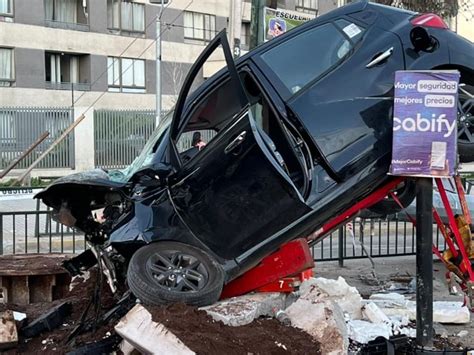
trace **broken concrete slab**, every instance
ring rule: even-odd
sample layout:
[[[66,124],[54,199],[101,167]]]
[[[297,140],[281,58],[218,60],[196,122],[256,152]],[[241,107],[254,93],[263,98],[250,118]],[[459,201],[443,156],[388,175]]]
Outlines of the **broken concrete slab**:
[[[7,310],[0,314],[0,349],[5,350],[13,347],[17,345],[18,341],[18,335],[15,321],[13,311]]]
[[[225,324],[231,326],[242,326],[250,323],[255,319],[262,316],[275,316],[277,312],[285,308],[285,304],[286,294],[282,293],[256,293],[235,297],[219,302],[213,305],[200,308],[200,310],[203,310],[216,321],[221,321]]]
[[[301,298],[286,309],[286,313],[290,319],[292,325],[303,330],[312,336],[317,341],[321,343],[321,352],[324,354],[345,354],[348,350],[348,339],[347,328],[345,323],[343,311],[338,304],[331,300],[313,300]],[[320,292],[316,286],[312,292]],[[309,298],[309,293],[305,296]]]
[[[164,354],[187,355],[195,354],[167,328],[162,324],[153,321],[150,313],[142,305],[136,305],[123,317],[115,327],[115,331],[126,341],[139,351],[148,354]]]
[[[382,323],[376,324],[363,320],[349,320],[347,323],[348,335],[350,339],[357,342],[362,344],[366,344],[370,341],[375,339],[380,336],[389,339],[389,337],[393,335],[391,326],[387,324]]]
[[[433,322],[444,323],[462,324],[469,323],[471,315],[468,307],[461,302],[435,301],[433,304]],[[399,315],[408,317],[411,320],[416,320],[416,301],[409,301],[405,300],[405,306],[394,306],[393,301],[388,301],[388,304],[378,300],[373,300],[387,316]]]
[[[390,320],[376,304],[372,302],[368,303],[362,307],[362,312],[365,318],[369,320],[371,323],[378,324],[385,324],[389,326],[390,327],[392,327],[392,323]]]
[[[407,303],[407,300],[404,295],[397,293],[375,293],[377,294],[372,294],[369,298],[369,300],[380,306],[381,304],[383,308],[393,308],[406,307]]]
[[[305,299],[308,292],[311,292],[311,297],[308,299],[330,299],[337,303],[344,313],[348,313],[351,319],[362,319],[362,313],[361,309],[362,305],[362,298],[356,288],[348,285],[344,278],[340,277],[337,280],[322,278],[311,278],[303,282],[300,288],[300,292],[301,298]],[[316,286],[320,290],[317,292],[312,292]]]

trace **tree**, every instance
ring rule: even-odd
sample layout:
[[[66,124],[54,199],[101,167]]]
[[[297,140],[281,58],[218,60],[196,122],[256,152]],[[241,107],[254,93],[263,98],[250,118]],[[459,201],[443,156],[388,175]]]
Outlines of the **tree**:
[[[433,13],[437,14],[446,19],[452,18],[457,16],[461,7],[464,10],[472,10],[472,0],[376,0],[376,2],[383,4],[401,8],[417,12],[424,13]]]

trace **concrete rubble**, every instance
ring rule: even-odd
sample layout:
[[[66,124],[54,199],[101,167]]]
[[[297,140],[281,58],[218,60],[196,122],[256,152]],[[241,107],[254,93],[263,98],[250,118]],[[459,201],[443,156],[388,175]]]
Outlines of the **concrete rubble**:
[[[336,280],[321,278],[312,278],[303,282],[297,292],[287,295],[280,293],[262,293],[250,294],[221,301],[213,305],[201,308],[215,320],[230,326],[240,326],[248,324],[260,317],[274,317],[306,332],[321,344],[321,351],[325,354],[340,354],[349,352],[349,339],[355,342],[365,344],[381,336],[387,339],[394,335],[404,334],[410,337],[416,337],[416,330],[408,324],[414,313],[414,303],[398,293],[374,294],[367,300],[363,300],[357,289],[348,285],[344,278],[340,277]],[[162,325],[151,321],[151,315],[142,307],[137,305],[122,319],[115,329],[124,339],[122,346],[124,353],[131,353],[133,348],[149,353],[170,352],[184,354],[193,353],[181,341]],[[441,323],[445,321],[465,321],[466,317],[463,306],[450,302],[437,302],[435,308],[435,321]]]
[[[0,350],[8,349],[14,347],[18,342],[18,335],[14,316],[13,311],[7,310],[0,314]]]
[[[130,345],[134,348],[143,353],[150,354],[163,354],[190,355],[194,353],[185,345],[171,332],[162,324],[154,322],[150,313],[142,305],[136,305],[123,317],[115,327],[115,331]],[[130,346],[128,346],[127,351],[130,351]]]
[[[254,293],[232,298],[227,300],[221,301],[213,305],[201,308],[201,310],[206,311],[215,321],[221,321],[225,324],[231,326],[241,326],[251,323],[253,320],[262,316],[274,316],[279,311],[285,308],[286,293]]]
[[[369,297],[369,301],[377,305],[387,316],[396,315],[401,315],[405,316],[411,320],[416,320],[416,301],[407,300],[403,295],[394,293],[389,293],[387,294],[374,294]],[[467,306],[464,306],[462,302],[436,301],[433,304],[433,321],[444,324],[444,323],[455,324],[465,324],[470,322],[470,312]]]

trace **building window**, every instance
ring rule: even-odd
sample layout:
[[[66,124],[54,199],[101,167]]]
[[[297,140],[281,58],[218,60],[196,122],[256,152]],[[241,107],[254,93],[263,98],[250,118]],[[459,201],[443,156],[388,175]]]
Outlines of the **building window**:
[[[120,0],[107,0],[108,24],[108,29],[120,32],[124,31],[127,32],[138,32],[145,33],[145,5],[141,3],[135,3],[130,1]]]
[[[305,13],[317,15],[318,7],[318,0],[296,0],[296,10]]]
[[[0,0],[0,21],[11,22],[12,22],[13,18],[14,11],[13,6],[13,0]]]
[[[146,92],[145,83],[145,60],[113,57],[108,57],[108,83],[109,91],[113,92],[144,93]]]
[[[88,30],[88,23],[87,0],[45,0],[45,15],[46,25],[50,27],[56,27],[70,29]]]
[[[60,53],[45,52],[45,59],[46,87],[50,89],[77,90],[90,90],[90,85],[88,81],[87,55],[76,55]]]
[[[184,11],[184,37],[187,39],[191,39],[209,41],[213,39],[216,33],[216,17],[213,15],[187,11]]]
[[[14,53],[13,49],[9,48],[0,48],[0,86],[11,86],[15,79],[14,72]]]

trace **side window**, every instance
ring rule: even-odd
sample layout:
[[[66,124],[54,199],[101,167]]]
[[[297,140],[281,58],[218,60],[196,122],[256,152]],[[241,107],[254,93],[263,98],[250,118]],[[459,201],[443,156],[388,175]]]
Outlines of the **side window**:
[[[281,81],[288,90],[293,94],[297,92],[308,83],[316,79],[344,59],[352,49],[356,40],[362,37],[363,28],[355,24],[345,20],[338,20],[335,24],[331,23],[325,24],[306,31],[265,52],[261,57],[268,66]]]
[[[184,163],[194,157],[199,151],[203,150],[210,141],[241,111],[241,103],[236,99],[237,95],[235,87],[231,80],[227,79],[226,81],[206,96],[200,100],[188,118],[183,131],[177,139],[177,149]]]

